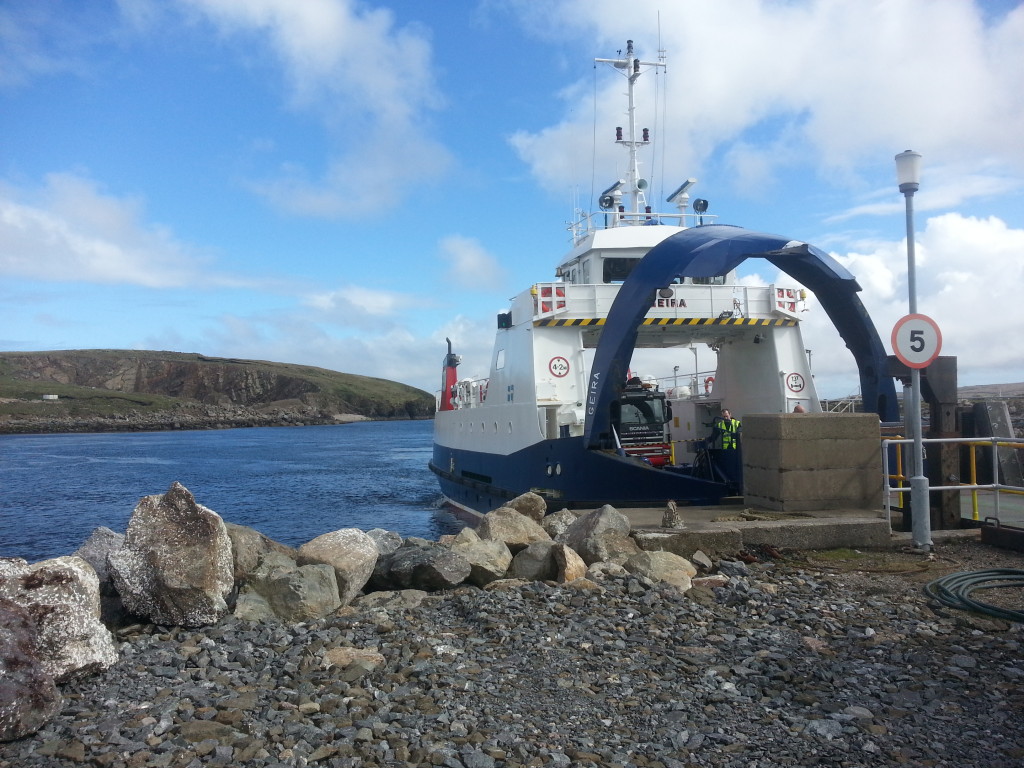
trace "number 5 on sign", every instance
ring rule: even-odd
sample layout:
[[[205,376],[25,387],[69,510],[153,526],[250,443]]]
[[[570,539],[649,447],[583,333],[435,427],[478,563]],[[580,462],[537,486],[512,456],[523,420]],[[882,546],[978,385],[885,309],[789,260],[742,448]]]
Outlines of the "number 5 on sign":
[[[893,351],[898,359],[910,368],[925,368],[938,356],[941,349],[942,337],[938,325],[928,316],[921,314],[909,314],[900,319],[894,327],[891,338]]]

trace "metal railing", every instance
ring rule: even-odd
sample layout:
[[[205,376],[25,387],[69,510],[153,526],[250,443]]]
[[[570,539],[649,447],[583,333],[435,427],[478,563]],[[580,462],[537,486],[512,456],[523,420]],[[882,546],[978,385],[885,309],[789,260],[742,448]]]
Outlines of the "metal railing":
[[[970,519],[980,522],[979,501],[979,491],[992,491],[995,518],[1000,520],[1002,495],[1006,494],[1024,500],[1024,486],[1000,482],[999,449],[1014,450],[1024,448],[1024,439],[1000,437],[976,437],[972,438],[924,438],[922,444],[957,444],[968,450],[968,482],[958,482],[947,485],[931,485],[929,491],[954,491],[970,493],[971,507]],[[910,492],[908,471],[903,454],[903,445],[913,445],[913,438],[889,438],[882,440],[883,503],[887,516],[891,517],[893,495],[898,495]],[[978,483],[978,449],[987,448],[991,451],[990,465],[992,476],[992,483]],[[898,470],[895,474],[890,470],[893,460]],[[892,448],[895,452],[894,456],[889,452]],[[905,508],[901,501],[900,508]]]

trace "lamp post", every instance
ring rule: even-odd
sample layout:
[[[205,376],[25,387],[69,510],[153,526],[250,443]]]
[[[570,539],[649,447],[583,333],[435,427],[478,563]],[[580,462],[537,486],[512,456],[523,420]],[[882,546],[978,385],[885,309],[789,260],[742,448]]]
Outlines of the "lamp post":
[[[911,498],[912,535],[914,546],[926,551],[932,546],[930,523],[929,482],[924,472],[923,442],[921,412],[921,391],[920,368],[911,368],[911,400],[909,417],[913,440],[913,474],[910,480]],[[919,188],[921,154],[908,150],[895,155],[899,191],[904,194],[906,206],[909,311],[911,315],[917,314],[917,297],[913,205],[913,196]]]

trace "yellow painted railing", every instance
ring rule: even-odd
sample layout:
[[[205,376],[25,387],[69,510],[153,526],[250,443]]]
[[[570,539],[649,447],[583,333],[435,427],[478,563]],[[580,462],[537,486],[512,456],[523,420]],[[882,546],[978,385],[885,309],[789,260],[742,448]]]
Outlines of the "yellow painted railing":
[[[925,438],[921,442],[926,444],[954,443],[968,450],[968,477],[965,482],[959,480],[955,484],[930,486],[928,491],[950,491],[971,492],[972,520],[980,521],[978,491],[993,491],[995,517],[999,519],[1001,494],[1024,496],[1024,487],[1000,482],[998,449],[1024,449],[1024,439],[999,437],[970,438]],[[912,446],[914,441],[910,438],[895,437],[882,439],[882,470],[884,479],[883,494],[884,507],[889,513],[894,506],[903,510],[902,494],[910,491],[909,477],[906,473],[903,446]],[[982,483],[978,481],[977,451],[985,448],[991,451],[992,483]],[[892,495],[900,497],[900,504],[892,505]]]

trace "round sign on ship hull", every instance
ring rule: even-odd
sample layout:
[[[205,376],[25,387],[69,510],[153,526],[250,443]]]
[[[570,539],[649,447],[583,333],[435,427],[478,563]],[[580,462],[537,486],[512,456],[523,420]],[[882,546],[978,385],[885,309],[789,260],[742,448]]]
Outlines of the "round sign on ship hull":
[[[549,370],[552,375],[559,378],[564,377],[569,373],[570,367],[568,360],[564,357],[556,356],[549,361]]]

